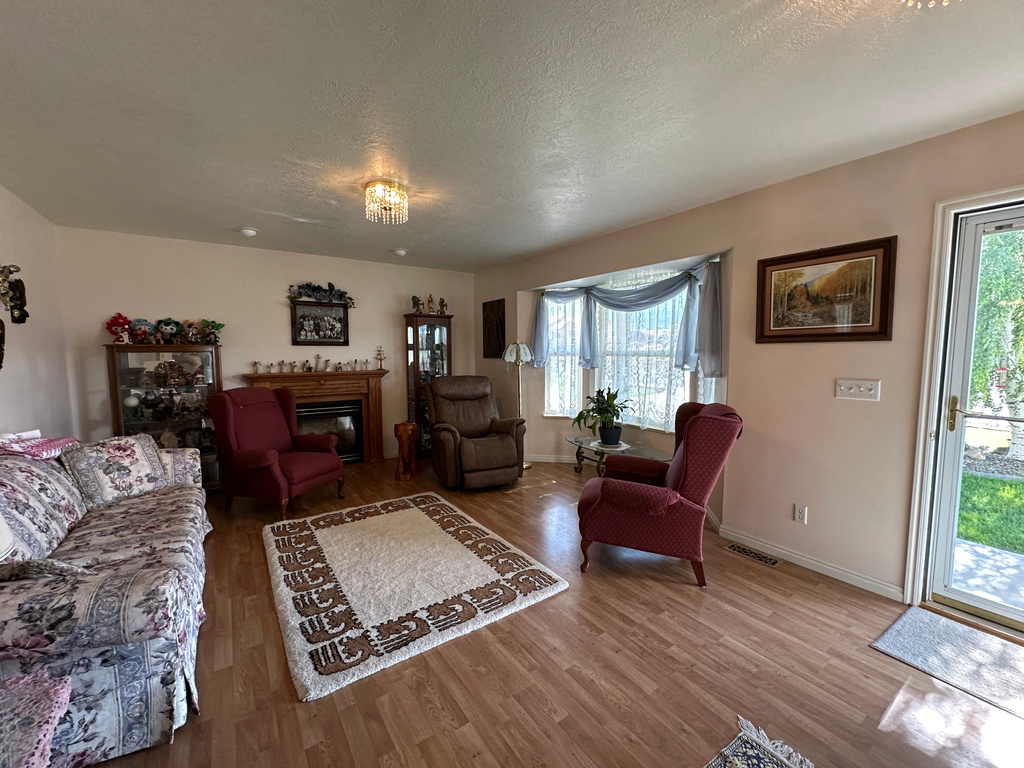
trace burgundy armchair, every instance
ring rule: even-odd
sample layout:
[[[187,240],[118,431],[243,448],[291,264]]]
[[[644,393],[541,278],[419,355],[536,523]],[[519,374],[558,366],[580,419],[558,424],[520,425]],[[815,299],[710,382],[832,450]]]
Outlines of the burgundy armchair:
[[[219,450],[221,484],[226,494],[225,510],[229,512],[235,495],[278,500],[283,517],[290,499],[307,490],[332,481],[337,481],[338,498],[343,498],[344,464],[335,451],[338,436],[331,434],[298,434],[295,399],[291,389],[237,388],[214,394],[208,398],[208,408],[214,424]]]
[[[646,458],[614,455],[606,458],[604,476],[587,481],[578,503],[583,561],[581,571],[586,573],[589,563],[589,547],[595,541],[690,560],[699,586],[706,587],[703,567],[702,540],[705,506],[734,443],[742,432],[742,420],[731,407],[719,404],[684,403],[676,412],[676,448],[670,464]]]

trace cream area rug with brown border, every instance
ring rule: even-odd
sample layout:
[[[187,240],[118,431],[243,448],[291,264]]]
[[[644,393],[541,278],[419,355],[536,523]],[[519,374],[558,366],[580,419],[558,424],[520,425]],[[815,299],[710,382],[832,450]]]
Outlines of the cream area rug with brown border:
[[[436,494],[426,493],[266,526],[263,530],[273,593],[292,677],[299,697],[305,701],[320,698],[352,682],[492,622],[568,588],[568,584]]]

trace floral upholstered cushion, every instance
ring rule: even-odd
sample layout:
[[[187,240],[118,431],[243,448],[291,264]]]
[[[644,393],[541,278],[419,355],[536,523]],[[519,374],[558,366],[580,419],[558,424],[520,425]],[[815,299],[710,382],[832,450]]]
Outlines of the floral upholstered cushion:
[[[45,558],[64,538],[70,528],[77,524],[86,511],[84,501],[73,481],[54,461],[37,459],[22,455],[0,455],[0,514],[14,539],[14,549],[1,562]]]
[[[56,725],[61,716],[67,711],[71,689],[71,680],[67,677],[52,679],[45,668],[29,674],[20,675],[0,683],[0,766],[18,766],[22,768],[44,768],[50,764],[50,748]]]
[[[199,449],[194,448],[181,448],[177,449],[159,449],[159,455],[169,485],[202,485],[202,473]]]
[[[149,434],[113,437],[98,442],[76,446],[66,449],[61,455],[60,460],[77,483],[87,506],[90,510],[123,498],[132,497],[165,487],[168,483],[155,441]]]

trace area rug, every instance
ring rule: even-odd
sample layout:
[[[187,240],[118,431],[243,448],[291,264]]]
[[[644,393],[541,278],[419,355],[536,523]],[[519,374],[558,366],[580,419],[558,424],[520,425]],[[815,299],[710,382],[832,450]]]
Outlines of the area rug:
[[[568,584],[436,494],[427,493],[265,526],[263,531],[271,582],[290,671],[299,697],[304,701],[320,698],[356,680],[495,621],[568,588]]]
[[[870,646],[1000,708],[1024,718],[1024,647],[918,607],[911,607]]]
[[[740,734],[712,760],[704,768],[815,768],[812,763],[783,742],[770,739],[764,731],[743,718],[738,718]]]

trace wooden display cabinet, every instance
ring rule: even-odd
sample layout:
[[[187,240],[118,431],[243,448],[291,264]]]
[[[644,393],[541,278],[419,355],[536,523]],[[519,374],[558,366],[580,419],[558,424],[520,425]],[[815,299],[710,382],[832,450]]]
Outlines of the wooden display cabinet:
[[[418,449],[419,456],[429,455],[431,447],[431,431],[428,419],[425,388],[434,377],[451,375],[452,367],[451,336],[451,325],[452,315],[442,314],[422,314],[412,313],[405,315],[407,330],[406,336],[407,354],[408,420],[420,426]]]
[[[219,480],[216,445],[206,405],[208,396],[223,389],[219,345],[158,345],[106,344],[113,435],[151,434],[161,448],[177,442],[177,447],[195,447],[200,449],[204,487],[215,488]]]

